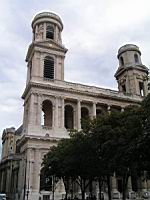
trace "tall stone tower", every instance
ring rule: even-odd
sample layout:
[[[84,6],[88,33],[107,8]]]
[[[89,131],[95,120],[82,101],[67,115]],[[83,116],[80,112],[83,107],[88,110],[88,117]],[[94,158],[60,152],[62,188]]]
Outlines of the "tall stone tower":
[[[148,92],[148,68],[142,64],[141,57],[141,53],[139,49],[136,45],[130,44],[129,44],[122,46],[118,51],[119,67],[116,73],[115,74],[115,78],[117,79],[118,83],[118,87],[119,91],[124,93],[127,94],[127,93],[130,94],[135,95],[146,96]]]
[[[24,103],[24,110],[23,133],[30,134],[43,135],[43,129],[50,129],[45,132],[47,133],[55,127],[59,126],[53,123],[58,123],[55,119],[57,118],[56,103],[57,100],[55,99],[56,95],[52,92],[48,91],[48,87],[49,88],[64,81],[64,62],[65,54],[68,50],[62,45],[61,34],[63,29],[63,25],[60,17],[53,13],[48,12],[44,12],[35,16],[32,22],[33,37],[33,41],[29,47],[26,58],[27,64],[27,78],[26,87],[25,91],[23,95]],[[41,117],[41,108],[43,112],[43,120]],[[51,99],[47,100],[51,95]],[[43,126],[40,125],[43,123]]]
[[[27,66],[27,76],[26,87],[22,97],[24,100],[24,110],[23,127],[22,136],[17,145],[20,147],[20,152],[22,155],[22,161],[20,165],[18,191],[22,194],[21,199],[25,199],[34,200],[39,199],[40,183],[40,170],[43,156],[49,151],[50,146],[56,145],[59,139],[68,137],[68,133],[64,126],[64,98],[62,98],[59,87],[64,83],[64,60],[67,49],[62,45],[61,34],[63,27],[60,17],[53,13],[47,12],[43,12],[35,16],[32,22],[33,40],[28,50],[26,58]]]

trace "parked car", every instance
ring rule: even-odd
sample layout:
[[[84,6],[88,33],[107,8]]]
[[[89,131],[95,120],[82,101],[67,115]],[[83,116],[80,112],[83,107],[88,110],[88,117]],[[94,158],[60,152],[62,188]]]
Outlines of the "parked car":
[[[6,194],[4,194],[0,193],[0,200],[6,200]]]

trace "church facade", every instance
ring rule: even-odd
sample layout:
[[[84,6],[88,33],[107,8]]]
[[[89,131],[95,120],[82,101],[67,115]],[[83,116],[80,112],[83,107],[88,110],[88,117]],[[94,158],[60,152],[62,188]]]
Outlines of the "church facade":
[[[49,150],[50,146],[56,145],[60,139],[69,137],[69,130],[74,129],[81,130],[81,119],[87,117],[93,118],[105,112],[109,112],[116,111],[123,112],[126,106],[140,103],[143,97],[147,95],[148,91],[148,68],[142,64],[141,57],[141,53],[138,47],[133,44],[128,44],[119,48],[118,55],[119,66],[115,74],[115,77],[118,83],[118,91],[75,83],[67,82],[64,79],[64,61],[67,50],[62,43],[61,37],[61,33],[63,29],[63,24],[59,16],[53,13],[43,12],[35,16],[32,22],[33,39],[31,45],[29,46],[26,58],[27,66],[27,76],[26,87],[22,97],[24,100],[24,111],[23,124],[17,130],[14,128],[7,128],[3,131],[2,138],[2,154],[0,166],[0,192],[4,192],[13,199],[20,200],[34,200],[50,198],[40,191],[40,174],[42,159]],[[112,185],[115,192],[118,191],[116,176],[112,177]],[[142,182],[143,191],[150,190],[150,182]]]

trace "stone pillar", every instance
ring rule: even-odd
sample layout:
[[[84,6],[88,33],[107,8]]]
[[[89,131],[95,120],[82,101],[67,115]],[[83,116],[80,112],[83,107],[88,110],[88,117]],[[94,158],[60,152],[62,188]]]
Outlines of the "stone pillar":
[[[46,37],[46,23],[44,23],[44,29],[43,38],[45,41]]]
[[[148,195],[147,186],[147,182],[144,175],[143,177],[142,175],[141,180],[142,192],[141,190],[142,194],[142,196],[144,199],[148,199]]]
[[[58,128],[58,97],[56,97],[55,100],[55,114],[54,112],[55,118],[55,127]]]
[[[147,185],[146,178],[145,180],[143,176],[142,178],[142,190],[143,192],[147,191]]]
[[[110,105],[108,105],[107,110],[109,114],[111,113],[111,109]]]
[[[32,186],[31,191],[29,194],[29,200],[35,200],[39,199],[40,182],[40,177],[41,161],[41,155],[39,149],[35,149],[34,154],[34,162],[30,162],[31,175],[33,180],[32,182]],[[33,172],[32,170],[33,168]]]
[[[62,98],[61,103],[61,109],[62,107],[61,112],[61,120],[62,118],[61,123],[61,128],[64,128],[64,98]]]
[[[81,130],[81,102],[79,99],[77,102],[77,129],[80,130]]]
[[[127,190],[128,192],[132,192],[132,187],[131,176],[129,176],[127,186]]]
[[[132,189],[132,183],[131,176],[129,176],[127,186],[128,198],[131,199],[135,199],[136,198],[136,194],[135,193]]]
[[[148,179],[147,182],[147,188],[150,193],[150,179]]]
[[[97,103],[93,102],[93,114],[92,118],[95,118],[96,116],[96,104]]]
[[[30,100],[29,114],[28,116],[29,118],[29,124],[34,124],[35,117],[34,114],[34,94],[31,93]]]
[[[3,187],[4,177],[4,172],[5,171],[1,170],[1,178],[0,191],[1,193],[3,191]]]
[[[55,125],[55,110],[56,106],[54,102],[52,102],[52,129],[54,129]]]
[[[121,111],[122,112],[124,112],[124,108],[122,106]]]
[[[38,108],[37,113],[37,125],[40,126],[41,126],[41,119],[42,115],[41,117],[42,112],[42,108],[41,95],[38,95],[38,103],[37,110]]]
[[[116,192],[117,190],[117,182],[115,172],[114,175],[112,177],[112,192]]]
[[[150,198],[150,179],[148,179],[147,182],[147,190],[149,198]]]
[[[115,199],[120,199],[120,194],[117,189],[117,181],[115,173],[114,174],[112,177],[112,198]]]
[[[40,174],[41,162],[41,158],[40,153],[38,149],[35,149],[34,157],[33,170],[33,186],[32,186],[34,191],[39,191],[40,181]]]

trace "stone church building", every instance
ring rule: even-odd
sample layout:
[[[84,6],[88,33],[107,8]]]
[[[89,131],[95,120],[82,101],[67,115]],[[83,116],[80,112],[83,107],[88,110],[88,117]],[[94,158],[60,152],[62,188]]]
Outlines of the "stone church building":
[[[24,101],[24,110],[23,123],[17,130],[13,127],[4,129],[2,136],[2,153],[0,167],[0,192],[6,193],[11,199],[22,200],[30,200],[49,199],[49,195],[45,192],[40,190],[40,174],[42,159],[45,154],[49,151],[50,146],[55,145],[60,139],[69,137],[69,129],[82,129],[81,124],[81,118],[89,117],[93,118],[105,112],[117,111],[122,112],[126,106],[133,104],[139,104],[143,97],[147,95],[148,91],[148,68],[142,64],[141,57],[141,53],[138,47],[133,44],[128,44],[119,48],[118,55],[119,66],[115,74],[115,77],[118,83],[118,91],[70,82],[64,81],[64,61],[67,51],[66,47],[62,44],[61,35],[63,28],[63,24],[59,16],[53,13],[47,12],[43,12],[35,16],[32,22],[33,39],[28,49],[26,58],[27,66],[27,74],[26,87],[22,97]],[[119,194],[118,189],[119,182],[114,175],[112,178],[112,189]],[[141,183],[143,191],[150,190],[150,181]],[[130,188],[132,192],[132,185],[130,182]],[[59,192],[63,194],[63,189]]]

